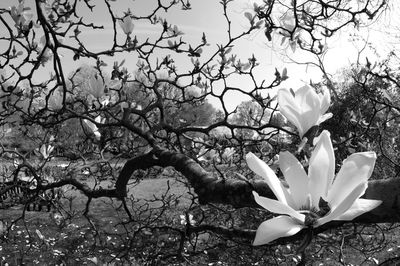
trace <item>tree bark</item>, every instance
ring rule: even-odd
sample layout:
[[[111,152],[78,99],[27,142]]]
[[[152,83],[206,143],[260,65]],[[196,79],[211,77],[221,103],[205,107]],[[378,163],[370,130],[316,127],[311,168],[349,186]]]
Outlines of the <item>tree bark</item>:
[[[212,203],[227,204],[231,205],[237,208],[246,207],[259,207],[255,202],[252,193],[253,189],[261,195],[270,198],[276,198],[266,183],[262,180],[252,181],[248,181],[233,179],[223,179],[214,176],[203,168],[197,162],[185,155],[176,152],[159,149],[155,149],[149,153],[128,161],[123,168],[116,184],[116,195],[120,198],[126,196],[126,186],[131,176],[135,170],[148,168],[154,166],[166,167],[171,166],[181,173],[188,181],[198,196],[200,204]],[[356,218],[353,222],[368,223],[383,223],[400,222],[400,179],[390,178],[392,179],[376,180],[369,181],[368,188],[363,198],[370,199],[382,200],[383,202],[380,206],[370,212]]]

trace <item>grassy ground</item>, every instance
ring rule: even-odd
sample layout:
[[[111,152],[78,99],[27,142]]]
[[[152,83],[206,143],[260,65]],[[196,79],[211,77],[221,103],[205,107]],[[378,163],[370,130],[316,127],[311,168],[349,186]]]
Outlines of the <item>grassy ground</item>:
[[[79,191],[69,189],[65,193],[67,199],[63,205],[65,209],[61,223],[57,219],[59,213],[49,212],[26,212],[24,219],[16,222],[8,234],[3,236],[0,241],[0,265],[95,265],[102,265],[102,262],[107,261],[118,265],[120,255],[116,251],[123,248],[125,240],[120,238],[130,235],[123,231],[129,226],[116,226],[127,219],[127,215],[121,210],[121,202],[108,199],[94,199],[91,203],[89,212],[87,216],[83,215],[87,200]],[[157,198],[164,197],[175,197],[182,195],[176,202],[173,210],[169,209],[169,215],[176,217],[183,213],[185,207],[189,203],[186,194],[187,188],[181,183],[171,179],[161,178],[162,179],[144,180],[136,185],[129,185],[129,197],[134,198],[134,204],[140,207],[149,204],[149,210],[157,209],[161,203]],[[23,206],[17,206],[10,209],[0,209],[0,220],[3,226],[11,226],[11,221],[21,217]],[[102,182],[100,186],[107,187],[110,182]],[[87,182],[90,186],[94,186],[94,182]],[[132,262],[136,261],[132,257]],[[145,215],[146,211],[141,214]]]
[[[0,237],[0,266],[7,265],[171,265],[171,261],[184,265],[295,265],[300,259],[295,253],[296,247],[299,243],[277,247],[273,249],[268,248],[251,249],[223,239],[216,240],[211,238],[209,234],[196,235],[196,243],[206,242],[215,245],[212,249],[208,249],[193,260],[189,255],[178,260],[172,259],[165,263],[155,259],[153,255],[169,248],[172,250],[177,248],[179,238],[171,232],[154,231],[160,220],[163,224],[184,230],[185,226],[181,224],[181,216],[189,207],[191,200],[188,190],[182,183],[170,178],[160,178],[156,179],[146,179],[137,184],[130,184],[129,188],[130,208],[133,219],[127,224],[128,217],[121,207],[121,202],[108,199],[93,199],[88,216],[83,215],[87,199],[78,191],[70,189],[64,192],[68,200],[64,201],[61,219],[58,212],[26,212],[24,218],[13,224],[9,232]],[[371,228],[367,228],[356,234],[352,233],[353,227],[343,228],[318,236],[310,250],[313,255],[310,259],[312,265],[377,265],[387,259],[400,255],[400,229],[387,230],[388,225],[379,225]],[[11,225],[11,221],[21,217],[22,205],[11,209],[0,209],[0,229]],[[242,216],[246,228],[255,228],[250,222],[251,218]],[[224,216],[214,215],[210,221],[218,223]],[[103,181],[97,186],[108,187],[111,182]],[[150,221],[148,217],[158,217],[159,221]],[[277,258],[271,262],[268,253]],[[94,182],[86,181],[89,186],[94,186]],[[397,265],[393,262],[386,265]],[[184,244],[189,246],[189,242]]]

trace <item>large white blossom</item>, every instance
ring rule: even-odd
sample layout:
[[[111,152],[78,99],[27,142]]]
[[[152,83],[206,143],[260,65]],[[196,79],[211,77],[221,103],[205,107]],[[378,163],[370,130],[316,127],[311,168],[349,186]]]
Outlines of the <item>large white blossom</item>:
[[[332,117],[331,113],[324,113],[328,110],[330,103],[330,95],[329,90],[325,88],[322,94],[317,94],[314,89],[306,85],[297,90],[294,94],[288,89],[280,89],[278,92],[278,101],[280,108],[280,112],[292,123],[297,127],[301,139],[307,131],[312,127],[319,124]]]
[[[290,152],[281,152],[279,158],[280,167],[288,187],[283,184],[267,164],[251,153],[247,154],[246,159],[249,168],[257,174],[263,177],[277,198],[276,200],[263,197],[253,192],[255,200],[259,205],[271,212],[281,215],[261,223],[259,227],[253,245],[260,245],[266,244],[278,238],[294,235],[302,229],[308,227],[317,227],[333,220],[352,220],[358,216],[375,208],[381,204],[380,200],[359,199],[364,194],[374,167],[376,156],[375,152],[363,152],[352,154],[345,160],[338,174],[334,178],[335,159],[329,131],[322,131],[311,157],[307,174],[298,160]]]

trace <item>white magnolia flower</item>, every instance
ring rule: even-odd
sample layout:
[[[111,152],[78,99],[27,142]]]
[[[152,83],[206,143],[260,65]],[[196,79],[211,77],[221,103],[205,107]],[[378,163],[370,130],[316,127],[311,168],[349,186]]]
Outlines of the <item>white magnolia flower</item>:
[[[83,121],[89,129],[95,136],[97,140],[100,140],[101,136],[101,134],[98,128],[95,123],[91,122],[90,120],[84,119],[83,120]],[[104,123],[105,119],[100,116],[98,116],[95,118],[95,122],[100,124]]]
[[[189,224],[193,226],[197,222],[193,219],[193,215],[191,214],[187,214],[189,215],[180,215],[180,223],[181,225],[185,225],[189,223]]]
[[[282,27],[291,32],[295,28],[296,24],[295,18],[292,10],[288,10],[287,12],[283,14],[279,21]]]
[[[222,158],[225,160],[229,160],[233,157],[235,153],[235,149],[232,147],[228,147],[230,148],[225,148],[224,153],[223,151]]]
[[[138,110],[142,110],[142,109],[141,105],[137,105],[135,102],[131,102],[130,104],[127,102],[122,102],[121,104],[120,102],[120,107],[122,112],[124,112],[125,107],[126,108],[130,108],[132,109],[136,108]]]
[[[294,96],[291,91],[287,89],[280,89],[278,92],[278,101],[280,108],[280,112],[292,123],[297,127],[301,139],[307,131],[312,127],[319,124],[332,117],[332,113],[325,114],[329,107],[330,103],[330,95],[329,90],[325,88],[322,94],[317,94],[314,89],[306,85],[296,91]]]
[[[50,96],[48,100],[48,106],[51,111],[55,111],[60,110],[63,106],[63,92],[58,89],[54,91],[53,91]]]
[[[376,156],[375,152],[362,152],[353,154],[346,159],[336,177],[334,179],[335,159],[329,133],[324,130],[320,136],[311,157],[307,174],[298,160],[290,152],[281,152],[279,159],[280,168],[289,187],[285,187],[268,165],[251,153],[247,154],[246,158],[249,168],[257,174],[263,177],[278,200],[271,199],[260,196],[254,191],[253,194],[256,202],[261,206],[271,212],[282,215],[260,223],[253,245],[259,245],[266,244],[278,238],[294,235],[302,229],[308,227],[317,227],[333,220],[342,220],[347,221],[352,220],[356,217],[377,207],[382,202],[378,200],[359,199],[364,194],[374,167]]]
[[[122,29],[126,35],[128,35],[132,33],[134,26],[132,19],[130,15],[128,15],[123,18],[124,19],[119,20],[119,23]]]
[[[44,159],[47,159],[50,155],[53,150],[54,150],[54,146],[50,145],[43,144],[40,148],[39,150],[41,155],[42,155]]]
[[[198,155],[197,159],[202,162],[209,162],[217,158],[218,155],[216,151],[214,150],[206,149],[203,145],[200,150],[197,155]]]
[[[102,97],[105,93],[105,85],[101,76],[96,74],[95,75],[91,75],[88,82],[88,92],[93,96],[98,99]]]
[[[10,14],[15,23],[16,26],[20,25],[24,26],[28,25],[33,18],[33,14],[30,7],[24,7],[24,1],[21,1],[18,6],[13,6],[9,8],[10,10]]]

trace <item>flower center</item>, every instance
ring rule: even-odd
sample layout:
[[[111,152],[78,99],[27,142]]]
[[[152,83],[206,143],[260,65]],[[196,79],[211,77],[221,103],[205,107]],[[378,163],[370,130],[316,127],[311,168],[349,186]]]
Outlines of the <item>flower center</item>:
[[[307,206],[302,206],[299,211],[301,213],[305,215],[305,219],[304,224],[307,227],[313,227],[315,223],[316,223],[318,219],[326,215],[331,210],[329,204],[324,200],[323,200],[321,196],[318,206],[320,208],[318,209],[312,206],[311,206],[310,202]]]
[[[318,213],[318,211],[314,208],[310,209],[312,210],[302,210],[299,212],[305,215],[305,219],[304,224],[306,227],[313,227],[317,220],[321,217]]]

